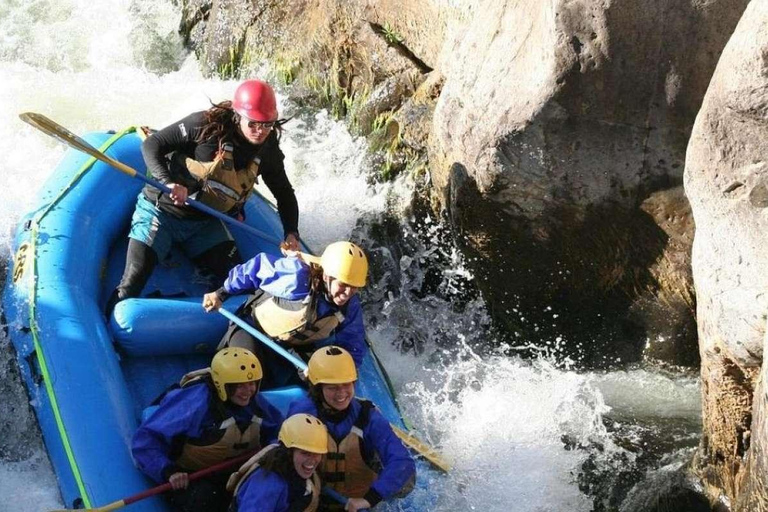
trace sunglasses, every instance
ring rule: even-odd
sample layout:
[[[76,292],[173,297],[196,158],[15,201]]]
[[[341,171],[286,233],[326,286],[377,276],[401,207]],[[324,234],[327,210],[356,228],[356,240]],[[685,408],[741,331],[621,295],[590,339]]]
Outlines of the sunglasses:
[[[247,126],[252,129],[256,128],[260,128],[268,131],[274,129],[274,127],[281,123],[279,121],[275,121],[263,122],[254,120],[250,120],[247,122]]]

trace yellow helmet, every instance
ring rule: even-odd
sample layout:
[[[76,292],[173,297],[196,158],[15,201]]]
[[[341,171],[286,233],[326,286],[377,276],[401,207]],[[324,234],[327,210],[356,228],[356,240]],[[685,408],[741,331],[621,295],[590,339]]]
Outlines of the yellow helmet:
[[[284,421],[280,429],[278,438],[287,448],[298,448],[308,452],[323,454],[327,453],[328,435],[326,427],[320,420],[313,416],[308,414],[301,413],[299,414],[294,414]]]
[[[356,381],[358,377],[356,368],[352,357],[349,352],[342,348],[337,346],[328,346],[316,350],[311,357],[308,363],[307,377],[311,384],[342,384]]]
[[[354,287],[361,288],[365,286],[368,269],[368,262],[365,254],[360,247],[350,242],[342,241],[335,242],[327,246],[320,259],[320,263],[323,269],[326,274]]]
[[[243,383],[261,380],[263,375],[262,367],[258,359],[253,353],[246,349],[242,348],[226,348],[216,353],[212,360],[211,367],[212,380],[217,391],[219,398],[223,401],[227,400],[226,384],[230,384]]]

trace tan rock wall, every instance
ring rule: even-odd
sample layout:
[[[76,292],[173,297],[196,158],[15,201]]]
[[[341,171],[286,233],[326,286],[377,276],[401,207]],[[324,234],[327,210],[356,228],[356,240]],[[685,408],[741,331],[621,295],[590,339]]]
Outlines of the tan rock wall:
[[[691,203],[696,225],[692,262],[697,295],[699,341],[702,361],[704,436],[699,464],[714,492],[723,491],[738,510],[765,510],[764,495],[766,430],[764,381],[757,385],[757,400],[752,399],[763,360],[768,284],[768,246],[765,235],[768,223],[765,209],[768,205],[768,167],[765,162],[768,147],[768,1],[756,0],[750,4],[723,53],[696,121],[688,148],[685,173],[685,189]],[[748,458],[753,471],[744,472]]]
[[[695,353],[692,290],[689,270],[667,277],[664,261],[687,262],[691,234],[668,231],[640,207],[652,195],[681,185],[686,146],[693,120],[719,56],[747,1],[670,1],[654,2],[575,0],[542,4],[537,2],[482,2],[462,34],[448,38],[438,69],[447,78],[436,107],[430,142],[430,170],[437,192],[465,242],[465,252],[473,256],[481,285],[497,311],[530,310],[541,304],[560,305],[561,318],[580,318],[572,323],[563,320],[547,330],[545,337],[562,333],[575,338],[603,337],[603,346],[596,351],[611,350],[616,340],[635,340],[619,357],[638,358],[646,339],[679,339],[676,349]],[[668,309],[643,306],[668,303]],[[549,328],[550,322],[544,317],[538,323]]]

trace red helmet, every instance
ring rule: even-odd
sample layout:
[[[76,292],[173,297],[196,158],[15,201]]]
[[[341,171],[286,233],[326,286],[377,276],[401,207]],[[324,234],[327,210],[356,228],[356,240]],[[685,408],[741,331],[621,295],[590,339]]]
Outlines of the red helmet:
[[[275,94],[272,88],[265,82],[258,80],[245,80],[237,89],[234,96],[233,105],[233,109],[242,116],[250,120],[266,122],[277,120],[278,116]]]

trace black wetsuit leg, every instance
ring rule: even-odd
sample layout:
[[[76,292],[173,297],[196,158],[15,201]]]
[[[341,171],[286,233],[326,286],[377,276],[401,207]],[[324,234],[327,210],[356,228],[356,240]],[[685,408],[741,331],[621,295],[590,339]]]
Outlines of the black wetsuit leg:
[[[216,245],[205,251],[192,259],[193,263],[199,268],[202,274],[209,278],[211,282],[210,291],[214,291],[220,287],[228,275],[229,271],[235,266],[243,262],[240,254],[234,241],[227,241]]]
[[[127,251],[126,262],[122,278],[119,284],[110,297],[105,308],[107,317],[111,315],[113,309],[118,302],[127,298],[135,297],[139,296],[158,262],[158,258],[156,253],[151,247],[130,237]]]

